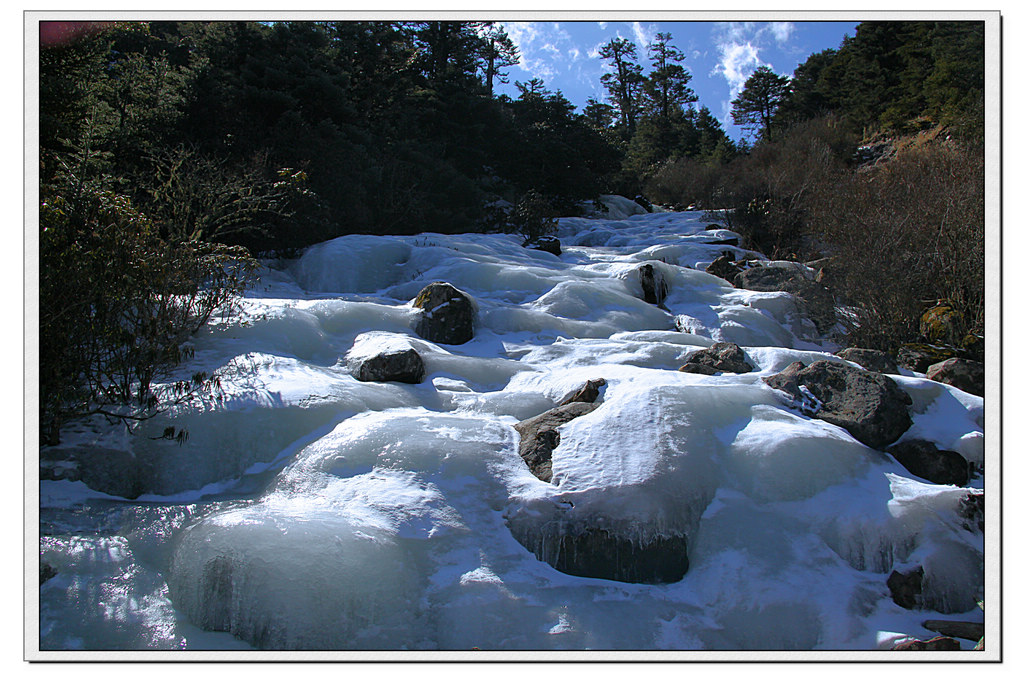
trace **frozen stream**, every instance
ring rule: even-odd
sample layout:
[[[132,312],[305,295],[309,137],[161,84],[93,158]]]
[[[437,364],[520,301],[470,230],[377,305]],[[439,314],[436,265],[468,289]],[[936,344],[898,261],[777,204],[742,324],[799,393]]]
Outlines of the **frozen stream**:
[[[707,243],[736,236],[725,230],[706,230],[699,211],[560,221],[561,256],[523,248],[508,235],[347,236],[312,247],[297,261],[270,263],[238,316],[217,320],[198,338],[192,366],[221,372],[224,398],[162,416],[131,436],[83,423],[42,458],[57,461],[71,451],[138,463],[111,474],[149,491],[134,500],[93,490],[80,480],[41,482],[41,558],[57,572],[40,589],[40,647],[45,650],[224,649],[487,650],[864,650],[887,649],[902,637],[929,638],[925,618],[983,619],[974,601],[984,597],[983,535],[966,529],[956,510],[966,489],[928,483],[835,426],[801,415],[761,381],[793,362],[829,358],[838,348],[817,336],[788,294],[744,291],[702,270],[724,250],[764,258],[739,248]],[[640,584],[566,575],[538,558],[519,539],[543,545],[565,524],[592,522],[643,542],[670,533],[687,537],[689,570],[678,583]],[[925,438],[984,467],[984,400],[907,372],[894,378],[913,399],[909,437]],[[562,427],[550,484],[535,478],[517,453],[516,423],[551,409],[562,396],[594,378],[606,379],[598,408]],[[464,345],[438,345],[413,333],[413,297],[433,281],[447,281],[470,295],[476,308],[476,336]],[[408,343],[424,358],[427,376],[421,384],[359,382],[345,359],[356,343]],[[719,340],[742,346],[754,372],[711,376],[677,372],[685,357]],[[894,604],[885,583],[890,571],[924,566],[926,610],[910,611]],[[637,267],[650,262],[669,287],[662,307],[643,302]],[[183,446],[150,438],[169,424],[189,429]]]

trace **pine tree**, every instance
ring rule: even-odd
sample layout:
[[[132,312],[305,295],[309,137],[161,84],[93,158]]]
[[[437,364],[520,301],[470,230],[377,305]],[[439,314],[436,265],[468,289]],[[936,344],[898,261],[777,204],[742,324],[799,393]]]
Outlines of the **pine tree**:
[[[518,47],[514,44],[503,26],[488,24],[481,35],[484,41],[481,54],[483,61],[486,93],[488,97],[493,97],[493,88],[495,79],[500,83],[508,83],[507,75],[500,70],[519,63],[519,54]]]
[[[648,52],[653,68],[643,85],[648,107],[655,116],[666,122],[685,105],[697,101],[697,97],[691,88],[687,85],[691,79],[690,72],[679,64],[686,58],[681,51],[668,44],[672,37],[671,33],[658,33]]]
[[[637,61],[636,45],[627,39],[616,38],[601,47],[599,53],[602,59],[611,60],[614,71],[601,75],[601,81],[609,91],[613,104],[617,107],[620,126],[626,139],[631,138],[636,128],[638,98],[644,81],[641,65]]]
[[[760,66],[746,81],[742,92],[732,103],[732,117],[735,123],[751,131],[755,131],[759,139],[770,142],[772,140],[773,124],[780,105],[789,92],[789,78],[776,74],[767,66]]]

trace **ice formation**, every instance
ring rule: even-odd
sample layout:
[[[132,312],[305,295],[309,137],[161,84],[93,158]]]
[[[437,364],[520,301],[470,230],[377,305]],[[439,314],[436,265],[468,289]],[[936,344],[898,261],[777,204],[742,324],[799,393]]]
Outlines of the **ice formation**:
[[[789,294],[739,290],[702,270],[724,250],[764,260],[763,255],[711,242],[737,236],[723,229],[707,230],[698,212],[636,212],[620,197],[607,215],[560,220],[561,257],[523,247],[510,235],[345,236],[310,248],[298,260],[270,262],[239,315],[215,320],[197,341],[194,367],[221,372],[222,400],[182,407],[124,439],[134,456],[160,462],[149,494],[130,504],[68,481],[46,481],[42,487],[42,559],[58,572],[39,591],[42,649],[210,649],[503,650],[876,649],[904,636],[926,637],[920,622],[939,613],[980,620],[975,600],[984,597],[984,541],[956,516],[966,490],[917,480],[885,454],[859,443],[842,429],[812,418],[813,395],[802,413],[761,381],[797,360],[810,364],[839,350],[809,328]],[[640,545],[665,537],[685,538],[688,570],[676,583],[643,584],[568,575],[553,568],[560,537],[582,527],[596,527]],[[895,378],[913,399],[911,437],[926,438],[984,468],[984,402],[961,391],[909,373]],[[597,409],[562,426],[549,484],[536,479],[517,455],[516,423],[553,407],[560,398],[597,376],[606,380]],[[424,284],[446,280],[471,296],[477,308],[476,337],[462,346],[444,346],[415,337],[411,301]],[[389,346],[416,349],[427,369],[421,384],[356,382],[347,361]],[[677,372],[684,357],[719,340],[739,343],[755,369],[750,373],[707,376]],[[924,611],[908,611],[893,604],[885,586],[890,570],[925,566]],[[668,287],[662,308],[644,302],[635,271],[651,262]],[[149,438],[168,425],[186,426],[191,436],[182,447]],[[84,428],[67,447],[90,448],[107,437]]]

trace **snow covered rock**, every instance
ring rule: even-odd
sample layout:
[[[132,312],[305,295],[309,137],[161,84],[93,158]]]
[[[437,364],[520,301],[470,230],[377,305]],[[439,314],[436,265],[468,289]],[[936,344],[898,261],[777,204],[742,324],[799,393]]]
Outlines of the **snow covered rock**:
[[[926,374],[927,378],[936,381],[950,385],[977,396],[984,396],[984,364],[958,357],[942,361],[928,367]]]
[[[756,291],[783,291],[796,297],[804,306],[807,314],[820,333],[824,333],[833,327],[836,321],[834,300],[831,295],[823,286],[801,274],[796,269],[777,265],[748,268],[736,275],[733,282],[736,287]]]
[[[970,478],[970,466],[966,459],[957,452],[949,450],[941,450],[932,442],[916,439],[893,444],[887,448],[887,452],[911,473],[937,484],[946,485],[966,486]]]
[[[543,251],[559,257],[562,253],[560,241],[557,238],[549,236],[543,236],[528,242],[524,246],[531,249]]]
[[[679,371],[707,374],[706,369],[713,369],[712,374],[719,371],[738,374],[752,371],[753,367],[747,360],[742,348],[735,343],[719,342],[714,344],[709,348],[699,350],[689,356]]]
[[[845,429],[859,441],[870,447],[878,449],[896,441],[912,424],[908,408],[912,400],[890,377],[832,361],[819,360],[806,367],[802,362],[794,362],[781,372],[763,379],[769,386],[786,393],[814,417]]]
[[[560,443],[559,427],[576,418],[594,410],[597,406],[590,402],[569,402],[545,412],[535,417],[519,422],[514,426],[520,435],[519,454],[537,478],[550,483],[552,475],[551,464],[552,452]]]
[[[425,366],[422,358],[416,350],[410,345],[379,334],[360,336],[346,357],[349,368],[356,379],[363,382],[384,382],[393,381],[414,384],[421,383],[425,375]]]
[[[569,394],[559,401],[559,405],[562,406],[575,402],[594,403],[599,396],[601,388],[606,385],[606,381],[602,377],[595,380],[587,380],[583,386]]]
[[[885,374],[898,374],[899,372],[896,362],[891,356],[881,351],[869,349],[851,347],[843,350],[836,354],[838,357],[857,364],[869,371],[877,372]]]
[[[423,309],[414,325],[414,331],[423,338],[436,343],[458,345],[463,344],[471,340],[474,334],[473,315],[473,305],[468,295],[446,282],[434,282],[423,288],[414,300],[413,307]]]

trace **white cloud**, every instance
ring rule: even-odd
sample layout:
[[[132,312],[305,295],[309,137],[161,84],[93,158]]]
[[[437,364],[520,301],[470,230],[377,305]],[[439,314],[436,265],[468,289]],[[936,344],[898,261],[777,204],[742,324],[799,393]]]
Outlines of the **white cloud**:
[[[601,30],[606,30],[608,23],[603,21],[598,23]]]
[[[645,52],[654,37],[656,33],[656,25],[649,25],[645,28],[640,22],[632,22],[632,28],[634,36],[639,47]]]
[[[773,22],[768,26],[777,43],[784,43],[788,41],[794,30],[794,24],[790,22]]]
[[[520,58],[518,66],[532,77],[549,80],[560,74],[565,60],[562,53],[571,53],[572,49],[578,51],[568,32],[557,23],[547,22],[503,22],[503,26],[513,41],[519,48]]]

